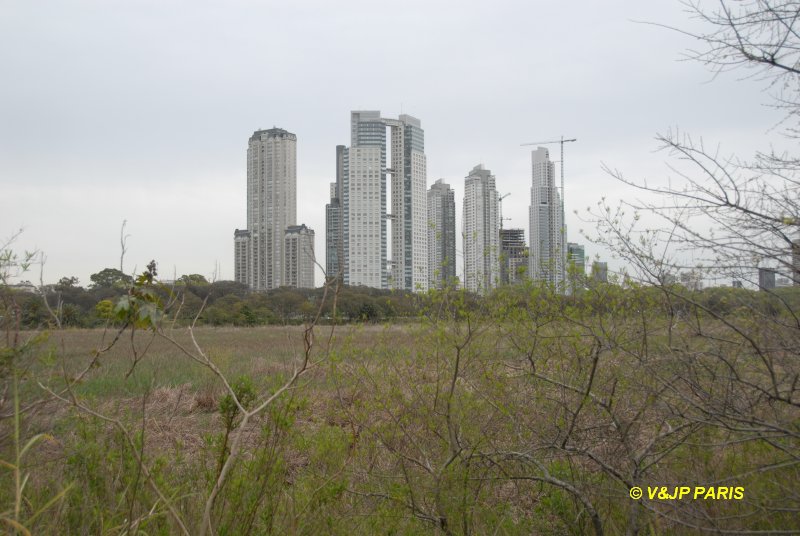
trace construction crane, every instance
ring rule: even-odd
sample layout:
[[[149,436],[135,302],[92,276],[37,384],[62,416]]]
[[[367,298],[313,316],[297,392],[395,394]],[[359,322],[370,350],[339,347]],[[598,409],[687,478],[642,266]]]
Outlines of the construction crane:
[[[561,230],[562,250],[561,255],[563,263],[566,263],[566,256],[567,248],[566,244],[565,227],[566,226],[564,209],[565,203],[564,176],[564,143],[574,142],[578,139],[564,139],[563,134],[559,140],[554,140],[524,143],[520,145],[523,146],[555,144],[560,144],[561,160],[560,159],[561,177]]]
[[[572,142],[576,142],[578,139],[566,139],[562,136],[560,140],[540,141],[538,142],[524,143],[520,146],[542,145],[551,144],[560,144],[561,161],[561,185],[562,203],[563,205],[564,187],[564,143]]]
[[[499,210],[500,230],[502,231],[503,227],[503,223],[502,223],[504,219],[502,215],[502,201],[511,194],[509,193],[508,193],[503,195],[498,199],[499,203]]]

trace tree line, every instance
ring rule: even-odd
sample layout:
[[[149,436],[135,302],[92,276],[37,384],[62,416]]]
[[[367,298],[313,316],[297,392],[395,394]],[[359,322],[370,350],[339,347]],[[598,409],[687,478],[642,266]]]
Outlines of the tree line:
[[[322,303],[323,289],[298,289],[285,287],[265,292],[250,292],[246,285],[233,281],[209,281],[201,274],[186,274],[171,282],[158,284],[155,290],[161,302],[171,304],[166,313],[175,313],[179,323],[195,322],[200,325],[225,326],[247,326],[295,324],[301,323],[317,313]],[[90,284],[84,287],[76,277],[62,277],[57,283],[40,288],[38,292],[15,291],[21,325],[25,329],[48,327],[54,323],[50,308],[58,315],[62,326],[85,328],[105,326],[112,318],[113,312],[120,299],[129,294],[134,282],[132,277],[115,268],[106,268],[90,276]],[[419,298],[408,292],[342,286],[338,289],[336,303],[327,299],[322,308],[322,321],[359,322],[375,322],[401,319],[416,316],[419,310]],[[4,292],[15,292],[9,286]]]
[[[209,281],[201,274],[187,274],[170,283],[159,282],[154,289],[161,303],[169,304],[165,312],[184,325],[193,322],[197,325],[249,327],[253,326],[299,324],[307,321],[321,311],[320,322],[371,323],[414,319],[428,314],[440,291],[432,291],[426,294],[339,285],[335,289],[336,298],[323,301],[324,289],[298,289],[285,287],[265,292],[251,292],[244,284],[233,281]],[[132,277],[114,268],[106,268],[90,276],[90,284],[84,288],[76,277],[63,277],[55,284],[45,286],[37,292],[15,291],[21,328],[27,329],[45,328],[53,325],[54,319],[51,310],[58,316],[63,327],[89,328],[101,327],[113,322],[113,312],[121,298],[128,295],[134,283]],[[745,312],[754,308],[767,314],[774,314],[787,306],[794,311],[800,309],[800,287],[779,288],[764,292],[744,288],[714,287],[690,291],[674,283],[681,293],[691,292],[695,302],[714,313],[727,314],[740,310]],[[522,300],[534,282],[528,282],[495,290],[487,296],[466,293],[464,308],[474,311],[486,306],[484,302],[499,294],[506,297],[516,295]],[[569,296],[550,293],[550,299],[578,306],[583,303],[579,296],[591,285],[611,285],[625,292],[640,286],[630,280],[623,279],[610,283],[585,281],[585,286]],[[688,309],[679,301],[664,299],[662,304],[665,312],[680,314]],[[663,292],[663,287],[654,287],[648,291],[656,297]],[[7,286],[4,292],[13,292]]]

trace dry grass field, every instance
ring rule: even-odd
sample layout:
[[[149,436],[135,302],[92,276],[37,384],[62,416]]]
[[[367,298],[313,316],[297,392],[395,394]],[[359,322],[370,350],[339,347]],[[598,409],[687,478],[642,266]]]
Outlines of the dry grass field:
[[[603,306],[567,309],[534,296],[527,302],[500,302],[490,309],[464,313],[458,321],[429,318],[401,325],[304,326],[194,329],[196,347],[187,329],[124,330],[114,345],[115,330],[56,330],[30,348],[18,386],[22,405],[21,438],[47,434],[26,452],[19,474],[29,476],[20,515],[39,533],[84,534],[194,534],[212,528],[215,534],[616,534],[634,529],[655,534],[797,530],[798,411],[781,397],[791,392],[792,354],[776,346],[775,332],[759,332],[759,320],[737,316],[737,330],[747,324],[763,355],[746,346],[726,322],[705,318],[698,338],[698,316],[671,317],[641,296],[606,294],[592,298]],[[630,498],[631,487],[672,489],[677,486],[744,487],[745,500],[680,501]],[[13,428],[2,427],[5,460],[15,460]],[[15,504],[13,472],[4,474],[4,504]],[[309,365],[295,381],[286,384],[307,356]],[[763,394],[773,377],[774,396]]]

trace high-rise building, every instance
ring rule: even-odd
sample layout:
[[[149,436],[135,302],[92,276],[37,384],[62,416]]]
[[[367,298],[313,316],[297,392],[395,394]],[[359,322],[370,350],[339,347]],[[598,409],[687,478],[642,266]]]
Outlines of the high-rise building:
[[[702,274],[699,270],[694,269],[682,272],[680,272],[679,281],[682,286],[688,290],[699,291],[703,288]]]
[[[314,243],[315,231],[302,224],[289,226],[285,232],[284,256],[285,260],[284,269],[284,285],[296,288],[314,288],[314,270],[315,266]]]
[[[574,293],[585,287],[586,281],[586,272],[585,250],[583,245],[569,242],[567,245],[567,259],[566,276],[568,284],[566,289],[568,293]]]
[[[296,135],[279,128],[257,131],[250,137],[247,155],[247,228],[250,233],[250,264],[247,276],[249,287],[254,290],[268,290],[283,286],[284,265],[284,234],[287,227],[296,223]]]
[[[463,242],[465,278],[464,285],[467,290],[483,293],[497,286],[500,274],[498,261],[499,249],[499,204],[494,175],[482,165],[477,165],[465,179],[465,189],[463,211]]]
[[[760,290],[765,291],[773,290],[776,286],[776,270],[773,268],[758,268],[758,285]]]
[[[564,239],[565,235],[562,200],[556,182],[553,163],[549,158],[549,153],[546,148],[538,147],[532,154],[532,174],[531,203],[529,211],[530,237],[529,275],[532,279],[545,281],[556,286],[561,286],[565,278],[565,261],[566,253]]]
[[[427,185],[427,164],[424,149],[424,133],[419,120],[411,116],[403,114],[396,120],[384,119],[391,132],[391,234],[392,251],[390,281],[391,288],[418,291],[428,290],[428,247],[426,195]]]
[[[607,262],[593,261],[591,269],[591,275],[593,280],[598,282],[607,283],[608,281],[608,267]]]
[[[585,276],[586,265],[585,262],[585,250],[582,244],[567,242],[567,261],[568,271],[573,272],[579,276]]]
[[[525,279],[528,269],[528,249],[525,243],[524,233],[524,229],[500,229],[500,255],[499,259],[500,267],[500,279],[502,284],[514,284],[520,282]]]
[[[342,228],[340,199],[338,194],[337,183],[330,183],[330,203],[326,205],[326,277],[336,277],[340,271],[340,261],[342,250],[341,232]]]
[[[239,283],[248,284],[247,273],[247,269],[250,264],[249,255],[250,232],[247,230],[242,230],[236,229],[234,235],[234,280]]]
[[[296,135],[285,130],[274,128],[266,130],[258,130],[250,137],[247,152],[247,230],[236,230],[234,237],[234,260],[236,280],[247,284],[250,289],[262,291],[277,288],[284,285],[284,239],[285,229],[296,222]]]
[[[386,201],[386,126],[377,110],[351,113],[351,146],[344,152],[344,172],[341,196],[343,233],[344,283],[352,286],[361,285],[376,288],[387,288]]]
[[[427,258],[426,161],[424,150],[424,134],[419,120],[407,115],[400,115],[397,120],[381,118],[379,111],[352,111],[351,116],[351,146],[344,150],[344,166],[341,193],[343,240],[343,271],[345,284],[412,290],[426,290],[428,282]],[[391,265],[387,256],[387,219],[391,221],[392,246]],[[387,214],[387,174],[391,174],[391,214]],[[391,161],[387,163],[387,128],[390,129]]]
[[[440,289],[455,282],[456,274],[456,259],[455,210],[454,191],[440,178],[429,189],[427,195],[428,227],[428,271],[429,287]]]
[[[341,196],[344,171],[344,162],[346,147],[340,144],[336,148],[336,182],[330,184],[330,203],[326,205],[326,277],[341,277],[343,268],[342,262],[344,255],[343,249],[344,245]]]

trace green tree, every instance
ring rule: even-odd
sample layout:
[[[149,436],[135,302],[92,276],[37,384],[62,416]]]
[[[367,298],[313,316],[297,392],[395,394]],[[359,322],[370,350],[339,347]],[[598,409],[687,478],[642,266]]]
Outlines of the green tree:
[[[270,292],[268,296],[271,309],[285,321],[289,320],[296,317],[300,314],[303,303],[306,302],[306,298],[300,290],[288,288],[281,288]]]
[[[99,272],[91,275],[90,279],[92,282],[92,288],[123,288],[129,286],[133,283],[133,278],[130,276],[115,268],[105,268]]]
[[[209,285],[208,281],[203,275],[197,274],[190,274],[186,275],[182,275],[176,282],[180,284],[191,285]]]
[[[76,277],[63,277],[53,286],[54,290],[59,291],[76,288],[80,288],[79,285],[79,279]]]
[[[95,308],[95,312],[98,318],[105,320],[109,320],[113,317],[114,303],[110,300],[102,300],[96,304]]]
[[[212,303],[217,299],[225,296],[232,295],[242,298],[246,296],[248,292],[248,288],[245,284],[233,281],[216,281],[210,284],[209,298],[209,302]]]

